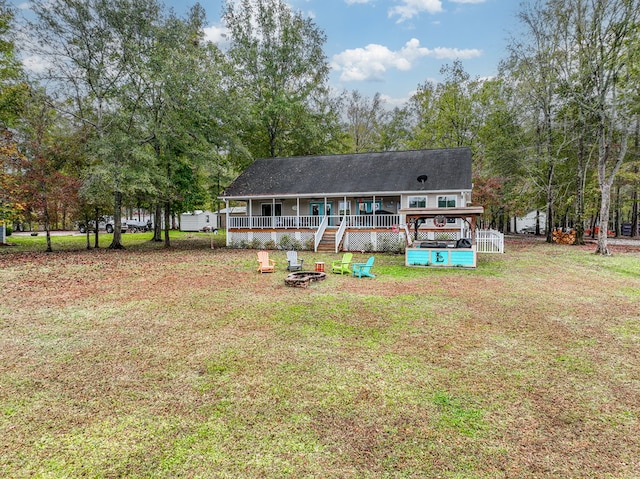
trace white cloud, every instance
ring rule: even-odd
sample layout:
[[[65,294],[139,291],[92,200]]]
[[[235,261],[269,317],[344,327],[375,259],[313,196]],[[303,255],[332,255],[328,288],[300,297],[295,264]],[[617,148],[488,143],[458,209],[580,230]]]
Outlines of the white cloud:
[[[473,49],[439,48],[431,49],[420,46],[420,41],[412,37],[401,50],[393,51],[385,46],[377,44],[370,44],[363,48],[349,49],[333,56],[332,61],[333,69],[341,72],[340,81],[381,81],[388,70],[394,69],[402,71],[407,71],[411,69],[415,60],[424,57],[432,57],[438,59],[466,59],[478,57],[482,54],[481,50]]]
[[[441,0],[402,0],[402,4],[389,9],[388,16],[390,17],[398,15],[400,17],[397,22],[399,23],[408,20],[421,13],[424,12],[431,14],[439,13],[443,11]]]
[[[361,4],[372,3],[373,0],[345,0],[345,1],[348,5],[357,4]]]
[[[204,28],[204,32],[205,40],[213,43],[219,45],[227,43],[228,41],[226,36],[228,32],[228,28],[221,26],[212,25],[212,26]]]
[[[36,55],[32,55],[22,59],[22,63],[25,70],[38,74],[46,71],[51,67],[51,63],[47,60],[42,57]]]

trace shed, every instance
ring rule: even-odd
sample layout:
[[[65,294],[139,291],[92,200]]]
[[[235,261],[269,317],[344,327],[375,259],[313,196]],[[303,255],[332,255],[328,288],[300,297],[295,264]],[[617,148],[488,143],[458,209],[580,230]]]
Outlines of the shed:
[[[218,228],[218,215],[210,211],[196,210],[193,212],[187,212],[180,215],[180,230],[183,231],[193,232],[207,230],[213,230]]]

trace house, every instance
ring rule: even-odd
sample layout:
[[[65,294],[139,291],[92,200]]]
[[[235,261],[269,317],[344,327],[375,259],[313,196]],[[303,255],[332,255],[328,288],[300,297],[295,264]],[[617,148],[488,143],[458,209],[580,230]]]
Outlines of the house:
[[[403,249],[408,236],[408,217],[412,222],[412,238],[429,240],[469,238],[478,209],[470,210],[472,186],[472,157],[470,148],[440,149],[258,159],[233,181],[220,197],[228,205],[230,201],[246,204],[246,215],[226,217],[228,246],[267,247],[271,245],[295,245],[316,251],[393,251]]]
[[[184,213],[180,215],[180,230],[189,232],[206,231],[210,231],[218,229],[218,215],[210,211],[196,210],[195,211]]]

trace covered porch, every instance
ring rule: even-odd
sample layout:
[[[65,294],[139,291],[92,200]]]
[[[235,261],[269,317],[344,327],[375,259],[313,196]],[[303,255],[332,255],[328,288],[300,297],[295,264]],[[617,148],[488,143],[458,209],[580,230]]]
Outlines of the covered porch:
[[[402,216],[396,212],[400,205],[400,196],[373,196],[363,196],[274,198],[246,198],[247,215],[227,218],[227,240],[228,246],[259,243],[273,245],[294,242],[303,249],[318,251],[364,250],[377,249],[383,237],[388,241],[398,242],[398,226],[402,221]]]

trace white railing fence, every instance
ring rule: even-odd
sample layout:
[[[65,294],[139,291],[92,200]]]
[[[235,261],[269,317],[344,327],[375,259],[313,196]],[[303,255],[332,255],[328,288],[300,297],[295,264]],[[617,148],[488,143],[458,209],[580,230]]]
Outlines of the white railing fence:
[[[504,234],[496,230],[488,229],[490,230],[476,229],[476,245],[478,253],[504,253]]]

